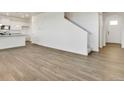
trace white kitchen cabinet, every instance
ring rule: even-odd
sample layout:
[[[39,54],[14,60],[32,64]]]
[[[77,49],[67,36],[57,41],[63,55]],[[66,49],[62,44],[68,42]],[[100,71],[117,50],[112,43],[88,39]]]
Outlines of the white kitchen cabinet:
[[[10,36],[0,36],[0,49],[12,48],[16,47],[25,46],[26,45],[25,42],[25,35],[12,35]]]

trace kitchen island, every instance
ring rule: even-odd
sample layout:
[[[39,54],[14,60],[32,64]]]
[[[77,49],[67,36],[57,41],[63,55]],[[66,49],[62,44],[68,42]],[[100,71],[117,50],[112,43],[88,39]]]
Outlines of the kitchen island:
[[[9,33],[11,34],[0,35],[0,49],[12,48],[24,46],[26,45],[25,41],[26,42],[25,38],[26,40],[26,35],[19,33],[11,33],[13,34]]]

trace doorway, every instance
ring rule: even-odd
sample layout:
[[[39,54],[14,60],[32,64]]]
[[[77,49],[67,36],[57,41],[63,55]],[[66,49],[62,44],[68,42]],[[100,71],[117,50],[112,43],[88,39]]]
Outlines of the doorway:
[[[123,26],[122,23],[123,25],[122,20],[123,22],[122,16],[124,16],[120,13],[115,13],[117,12],[113,13],[111,13],[107,12],[109,13],[104,13],[104,16],[103,14],[104,20],[103,18],[104,22],[104,39],[105,47],[107,43],[118,44],[120,47],[121,43],[122,35],[121,34]]]
[[[107,30],[107,43],[115,43],[120,44],[121,42],[121,31],[120,22],[118,18],[114,18],[116,19],[110,19],[108,24],[107,27],[108,25]]]

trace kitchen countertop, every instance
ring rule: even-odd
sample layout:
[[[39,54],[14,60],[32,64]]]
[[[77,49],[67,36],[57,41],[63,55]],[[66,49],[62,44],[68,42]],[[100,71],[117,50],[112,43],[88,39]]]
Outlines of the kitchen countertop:
[[[23,36],[27,36],[25,34],[17,33],[12,33],[9,35],[10,34],[0,35],[0,37],[10,37]]]

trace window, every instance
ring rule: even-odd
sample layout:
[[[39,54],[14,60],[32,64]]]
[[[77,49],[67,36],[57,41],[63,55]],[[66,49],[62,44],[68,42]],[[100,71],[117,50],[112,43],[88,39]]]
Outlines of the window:
[[[118,21],[117,20],[113,20],[109,22],[109,25],[118,25]]]

